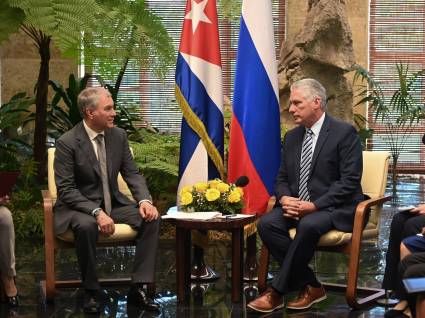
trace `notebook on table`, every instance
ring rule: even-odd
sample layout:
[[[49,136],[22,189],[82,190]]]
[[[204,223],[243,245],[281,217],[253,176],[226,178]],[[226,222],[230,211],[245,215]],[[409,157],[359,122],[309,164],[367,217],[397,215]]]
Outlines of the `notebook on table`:
[[[403,279],[403,283],[408,293],[412,293],[423,292],[425,291],[425,277],[421,277],[419,278],[411,278]]]
[[[7,196],[5,195],[10,195],[20,173],[19,171],[0,171],[0,197]]]

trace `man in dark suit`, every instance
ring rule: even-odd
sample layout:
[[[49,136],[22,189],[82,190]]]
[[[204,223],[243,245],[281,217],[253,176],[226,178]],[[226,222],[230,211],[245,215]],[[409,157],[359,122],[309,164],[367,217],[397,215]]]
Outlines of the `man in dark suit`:
[[[304,79],[294,83],[291,87],[289,110],[298,126],[287,133],[283,141],[282,160],[275,186],[275,192],[279,205],[259,220],[258,231],[261,238],[280,265],[280,270],[274,278],[270,288],[256,299],[248,304],[250,308],[262,312],[269,312],[284,306],[283,295],[292,290],[300,290],[298,298],[287,303],[287,309],[305,309],[326,298],[326,293],[308,265],[313,256],[317,244],[321,236],[332,229],[336,229],[348,232],[352,231],[356,206],[363,198],[360,182],[362,174],[362,149],[356,130],[350,125],[337,120],[326,114],[326,89],[315,79]],[[289,236],[289,229],[294,227],[298,230],[293,241]]]
[[[113,101],[109,92],[102,87],[91,87],[82,91],[78,97],[78,104],[83,120],[57,140],[54,167],[58,196],[54,209],[55,228],[56,234],[60,234],[71,228],[74,234],[76,250],[85,292],[84,312],[99,312],[100,308],[97,298],[99,287],[96,271],[96,243],[99,235],[111,236],[114,232],[116,223],[126,223],[138,231],[137,241],[131,287],[128,296],[128,302],[148,310],[158,310],[159,306],[146,296],[143,285],[154,281],[154,270],[160,223],[158,211],[152,204],[150,195],[144,178],[139,172],[132,157],[125,131],[114,126],[115,111]],[[119,171],[127,183],[136,202],[130,200],[119,191],[117,180]]]

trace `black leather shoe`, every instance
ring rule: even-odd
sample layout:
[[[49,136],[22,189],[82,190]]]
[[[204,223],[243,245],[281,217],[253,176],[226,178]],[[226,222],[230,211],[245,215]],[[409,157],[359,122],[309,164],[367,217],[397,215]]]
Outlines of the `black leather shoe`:
[[[155,311],[159,312],[160,308],[159,304],[155,303],[152,299],[147,296],[145,291],[141,287],[137,286],[132,286],[129,291],[127,295],[127,304],[129,304],[137,307],[144,310],[151,311]]]
[[[84,313],[91,314],[96,314],[101,312],[101,307],[99,302],[97,298],[97,291],[85,291],[84,298],[84,305],[83,309]]]
[[[403,317],[409,318],[409,316],[405,314],[404,313],[404,312],[408,306],[406,304],[406,307],[402,309],[398,310],[399,309],[391,309],[385,312],[384,317],[387,318],[405,318]]]
[[[14,308],[18,307],[19,303],[18,299],[18,295],[14,296],[11,297],[7,296],[6,297],[6,303],[7,303],[9,307]]]

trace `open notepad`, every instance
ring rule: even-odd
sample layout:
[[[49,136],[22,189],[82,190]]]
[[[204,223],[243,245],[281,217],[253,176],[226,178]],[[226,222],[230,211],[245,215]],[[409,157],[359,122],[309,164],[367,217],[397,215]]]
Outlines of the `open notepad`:
[[[425,290],[425,277],[419,277],[417,278],[407,278],[402,280],[406,289],[408,293],[413,293],[424,292]]]
[[[214,212],[172,212],[162,216],[162,219],[174,219],[203,220],[207,220],[219,217],[223,216],[221,215],[223,214],[217,211],[212,211]]]

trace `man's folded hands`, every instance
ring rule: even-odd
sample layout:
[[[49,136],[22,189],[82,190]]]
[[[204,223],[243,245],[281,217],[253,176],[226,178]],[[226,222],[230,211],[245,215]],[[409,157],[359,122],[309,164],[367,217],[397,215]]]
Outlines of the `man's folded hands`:
[[[290,218],[297,220],[298,220],[304,216],[317,210],[315,206],[312,202],[306,201],[301,201],[299,198],[295,197],[286,196],[282,196],[280,200],[281,206],[282,204],[283,214],[284,216]]]

